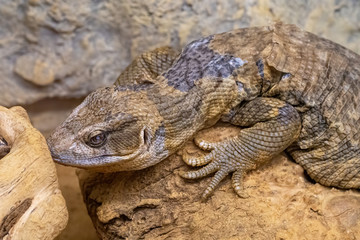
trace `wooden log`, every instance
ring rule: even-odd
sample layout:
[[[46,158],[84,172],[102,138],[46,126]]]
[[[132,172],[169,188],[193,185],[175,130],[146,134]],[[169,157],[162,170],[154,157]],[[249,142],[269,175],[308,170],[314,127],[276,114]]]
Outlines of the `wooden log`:
[[[4,138],[0,136],[0,159],[6,155],[10,152],[10,147]]]
[[[87,208],[100,238],[105,239],[356,239],[360,234],[360,192],[352,190],[346,191],[325,187],[308,180],[300,166],[290,160],[284,155],[279,156],[267,165],[248,174],[245,180],[245,187],[250,197],[246,199],[239,198],[232,189],[229,177],[221,183],[211,198],[204,202],[199,198],[209,182],[210,178],[192,181],[182,179],[178,172],[189,169],[181,160],[179,156],[175,155],[154,166],[140,171],[106,174],[83,171],[78,172],[80,183]],[[227,128],[221,126],[212,130],[205,130],[203,134],[209,136],[208,140],[216,141],[223,137],[218,135],[226,134]],[[201,154],[191,143],[187,143],[184,150],[192,154]]]
[[[60,191],[56,173],[55,165],[48,150],[46,141],[39,131],[32,127],[28,116],[25,110],[20,107],[15,107],[8,109],[0,106],[0,214],[0,239],[53,239],[65,228],[68,218],[68,213],[64,199]]]

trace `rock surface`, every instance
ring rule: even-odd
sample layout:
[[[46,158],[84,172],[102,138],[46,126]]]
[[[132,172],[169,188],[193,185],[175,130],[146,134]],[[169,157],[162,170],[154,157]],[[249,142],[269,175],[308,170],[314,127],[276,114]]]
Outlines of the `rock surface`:
[[[81,0],[77,1],[47,0],[0,0],[0,67],[1,85],[4,90],[0,96],[0,105],[11,106],[18,104],[28,104],[47,97],[80,97],[99,87],[112,84],[118,75],[136,55],[159,46],[169,45],[176,48],[180,48],[190,41],[205,35],[231,30],[235,28],[259,25],[268,25],[273,21],[280,20],[287,23],[294,23],[307,30],[331,39],[355,51],[360,53],[360,33],[358,23],[360,19],[360,2],[356,0],[343,1],[333,0],[322,1],[312,0],[307,1],[267,0],[245,0],[223,1],[209,0],[157,1],[153,0],[147,1],[138,0],[126,1],[111,0],[107,1]]]
[[[8,109],[0,106],[0,135],[2,140],[0,142],[0,212],[0,239],[20,239],[54,239],[65,228],[68,218],[68,213],[64,199],[60,191],[54,162],[53,162],[44,137],[31,124],[28,116],[25,110],[20,107],[15,107]],[[1,152],[5,149],[2,146],[6,145],[10,147],[10,151]]]
[[[174,155],[159,164],[147,169],[140,171],[106,174],[93,173],[84,171],[79,172],[80,184],[89,213],[101,239],[285,239],[357,239],[360,235],[360,192],[351,190],[346,191],[326,187],[310,182],[304,174],[304,170],[298,165],[283,155],[279,156],[265,166],[248,174],[245,180],[245,187],[251,198],[243,199],[237,197],[231,186],[229,178],[221,183],[212,197],[205,202],[201,202],[200,197],[202,192],[206,187],[211,178],[207,178],[197,181],[190,181],[182,179],[177,173],[188,169],[178,156]],[[201,131],[200,135],[208,140],[216,141],[240,131],[233,127],[221,125],[213,129]],[[190,141],[183,151],[193,154],[201,154]]]

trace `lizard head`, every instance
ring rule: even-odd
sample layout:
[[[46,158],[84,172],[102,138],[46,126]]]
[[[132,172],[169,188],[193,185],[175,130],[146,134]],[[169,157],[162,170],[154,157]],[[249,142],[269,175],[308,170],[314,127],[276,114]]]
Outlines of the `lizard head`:
[[[162,119],[153,102],[148,99],[145,91],[125,90],[120,90],[115,87],[109,87],[105,88],[101,88],[90,94],[51,135],[47,140],[50,150],[55,161],[61,164],[90,169],[91,168],[97,171],[104,172],[124,171],[141,169],[155,164],[163,159],[168,155],[164,147],[164,136],[165,132],[162,123]]]

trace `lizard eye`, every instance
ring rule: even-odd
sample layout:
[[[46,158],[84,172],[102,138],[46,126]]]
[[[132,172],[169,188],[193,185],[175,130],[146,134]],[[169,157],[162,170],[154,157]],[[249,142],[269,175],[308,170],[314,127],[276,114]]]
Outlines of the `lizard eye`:
[[[88,138],[87,144],[91,147],[97,148],[103,146],[105,143],[107,139],[107,135],[106,132],[100,131],[95,131],[89,135],[89,140]]]

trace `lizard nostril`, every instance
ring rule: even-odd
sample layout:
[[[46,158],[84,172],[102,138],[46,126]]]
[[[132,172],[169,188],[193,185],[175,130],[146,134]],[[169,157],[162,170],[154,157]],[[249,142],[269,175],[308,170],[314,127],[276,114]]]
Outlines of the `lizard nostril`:
[[[47,140],[47,142],[48,148],[50,152],[52,157],[56,157],[58,155],[55,153],[53,141],[51,137],[51,135]]]
[[[153,137],[150,130],[149,129],[145,127],[143,131],[143,142],[145,146],[146,144],[147,148],[149,148],[151,144],[152,138]]]

